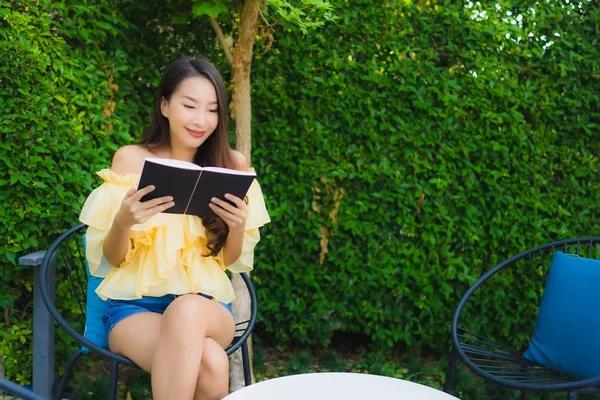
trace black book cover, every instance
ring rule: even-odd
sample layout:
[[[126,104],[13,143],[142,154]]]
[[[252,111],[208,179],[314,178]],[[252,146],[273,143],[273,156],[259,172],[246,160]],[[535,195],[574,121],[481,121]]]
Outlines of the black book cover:
[[[164,196],[172,196],[176,205],[164,211],[166,213],[195,215],[200,217],[215,216],[214,212],[208,206],[212,196],[228,201],[224,197],[225,193],[230,193],[243,199],[255,177],[254,172],[239,171],[230,169],[213,167],[201,167],[195,164],[183,161],[155,158],[146,158],[138,185],[138,189],[151,185],[155,185],[155,190],[142,197],[141,202]]]
[[[224,197],[227,192],[243,199],[254,179],[255,175],[243,174],[231,174],[215,171],[217,168],[205,167],[201,173],[197,187],[193,194],[187,213],[200,216],[215,216],[214,212],[208,207],[208,205],[212,197],[216,197],[235,205]]]

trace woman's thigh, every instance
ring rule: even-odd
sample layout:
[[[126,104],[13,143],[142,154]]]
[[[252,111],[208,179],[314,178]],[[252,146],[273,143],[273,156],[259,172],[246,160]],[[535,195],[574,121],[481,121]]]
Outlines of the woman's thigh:
[[[154,312],[140,312],[132,315],[122,320],[113,327],[109,335],[109,347],[111,351],[124,356],[130,359],[141,368],[149,372],[151,371],[153,356],[161,334],[161,325],[162,315]]]
[[[130,359],[146,371],[150,371],[155,350],[161,336],[161,332],[166,328],[165,324],[172,324],[177,329],[177,325],[185,325],[195,322],[205,324],[205,336],[212,338],[224,349],[232,342],[235,331],[235,322],[231,313],[222,305],[214,301],[193,294],[181,296],[171,302],[167,307],[164,314],[155,312],[135,310],[136,312],[125,317],[116,314],[124,311],[118,310],[107,323],[112,327],[109,336],[109,349]],[[199,337],[197,341],[203,341],[204,337]],[[129,314],[131,310],[127,309],[125,314]],[[115,324],[111,325],[114,319]]]

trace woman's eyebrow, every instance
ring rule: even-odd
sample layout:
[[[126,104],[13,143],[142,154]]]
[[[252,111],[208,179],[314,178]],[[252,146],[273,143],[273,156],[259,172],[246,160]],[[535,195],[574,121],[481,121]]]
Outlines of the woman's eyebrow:
[[[187,95],[183,95],[182,98],[187,99],[195,103],[196,103],[200,102],[196,99],[192,97]],[[213,101],[208,103],[209,105],[213,105],[218,104],[218,101]]]
[[[181,96],[186,99],[191,100],[193,102],[198,102],[195,98],[185,95]]]

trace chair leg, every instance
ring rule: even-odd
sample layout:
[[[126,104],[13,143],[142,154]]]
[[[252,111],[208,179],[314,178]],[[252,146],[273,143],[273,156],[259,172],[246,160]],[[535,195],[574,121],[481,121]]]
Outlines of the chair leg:
[[[455,348],[453,344],[448,365],[446,371],[445,381],[444,384],[443,391],[449,394],[452,394],[452,389],[454,376],[456,365],[457,357],[457,353]]]
[[[577,400],[578,396],[576,392],[569,392],[568,395],[568,400]]]
[[[247,341],[246,341],[241,345],[242,357],[242,361],[244,376],[245,386],[249,386],[252,384],[250,363],[248,347]]]
[[[59,400],[63,398],[66,385],[72,374],[75,364],[78,359],[84,352],[80,349],[74,353],[69,360],[66,369],[64,373],[61,377],[57,387],[54,393],[53,398],[55,400]]]
[[[109,400],[116,400],[117,394],[117,386],[118,376],[119,362],[115,360],[111,362],[110,372],[109,391],[108,396]]]

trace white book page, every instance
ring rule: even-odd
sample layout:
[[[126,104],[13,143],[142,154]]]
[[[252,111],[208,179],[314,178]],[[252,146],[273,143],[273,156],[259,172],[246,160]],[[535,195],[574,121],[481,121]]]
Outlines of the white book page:
[[[202,168],[196,164],[185,161],[179,160],[159,158],[145,158],[145,162],[152,162],[158,164],[160,164],[177,168],[193,170],[202,170]]]
[[[202,169],[206,171],[210,171],[220,173],[230,174],[235,175],[252,176],[256,176],[256,173],[255,173],[251,171],[243,171],[232,169],[217,167],[203,167]]]

